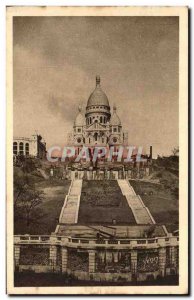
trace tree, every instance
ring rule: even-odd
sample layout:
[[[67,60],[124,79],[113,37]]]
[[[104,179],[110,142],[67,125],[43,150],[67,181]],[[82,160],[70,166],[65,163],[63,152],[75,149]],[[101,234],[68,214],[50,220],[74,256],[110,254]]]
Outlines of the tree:
[[[174,157],[175,156],[179,156],[179,147],[174,147],[172,151]]]
[[[19,174],[14,174],[14,211],[15,217],[17,212],[23,216],[26,220],[26,225],[28,226],[30,225],[31,215],[34,210],[34,208],[41,204],[41,203],[43,199],[43,194],[45,194],[41,191],[37,191],[34,184],[28,175],[24,174],[17,175]]]
[[[35,161],[31,158],[27,158],[23,161],[22,168],[23,172],[26,173],[30,173],[36,170]]]
[[[25,194],[26,194],[28,187],[29,183],[28,176],[23,176],[25,175],[19,176],[16,174],[14,174],[14,208],[17,209],[22,196]]]
[[[26,221],[26,225],[28,226],[30,225],[31,215],[35,207],[41,204],[43,199],[43,193],[44,192],[35,190],[35,187],[28,187],[24,194],[23,192],[20,198],[20,206],[24,212],[25,214]]]

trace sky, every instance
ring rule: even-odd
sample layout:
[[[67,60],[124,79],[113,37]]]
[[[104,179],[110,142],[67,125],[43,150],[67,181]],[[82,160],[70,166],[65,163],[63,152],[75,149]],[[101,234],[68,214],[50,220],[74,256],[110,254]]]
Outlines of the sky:
[[[14,110],[14,136],[23,136],[28,137],[36,132],[42,135],[47,144],[47,148],[54,145],[63,146],[66,141],[67,133],[72,131],[73,122],[76,116],[79,103],[85,108],[88,99],[95,86],[95,75],[100,75],[102,88],[108,97],[111,107],[115,104],[124,129],[129,134],[129,145],[142,146],[148,149],[152,144],[154,155],[169,155],[174,147],[178,146],[178,108],[179,86],[178,76],[179,70],[179,25],[177,17],[14,17],[13,30],[13,52]]]

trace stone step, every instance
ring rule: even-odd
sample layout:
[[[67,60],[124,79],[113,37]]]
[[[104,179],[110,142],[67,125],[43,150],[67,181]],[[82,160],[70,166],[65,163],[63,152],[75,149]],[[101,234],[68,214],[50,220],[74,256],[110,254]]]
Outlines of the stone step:
[[[81,195],[82,184],[82,180],[74,180],[70,189],[70,190],[69,194],[72,195]]]
[[[133,188],[127,180],[123,179],[122,180],[118,180],[118,183],[124,196],[126,197],[128,204],[132,211],[137,224],[151,224],[155,223],[154,219],[153,218],[146,207],[145,206],[142,200],[139,195],[136,194]]]
[[[80,202],[80,198],[82,186],[82,180],[73,180],[69,190],[69,192],[64,203],[61,213],[59,222],[61,223],[68,224],[73,224],[77,223],[78,217],[79,208]]]
[[[146,209],[147,208],[143,208],[139,209],[135,209],[133,210],[136,216],[136,218],[138,221],[138,223],[145,224],[153,224],[153,223]]]

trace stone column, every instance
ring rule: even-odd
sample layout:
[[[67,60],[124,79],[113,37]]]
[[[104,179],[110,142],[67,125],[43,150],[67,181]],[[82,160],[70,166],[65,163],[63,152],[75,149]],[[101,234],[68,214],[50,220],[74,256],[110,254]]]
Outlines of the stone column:
[[[75,171],[72,171],[71,169],[70,173],[71,171],[70,175],[71,173],[70,177],[71,175],[71,180],[74,180],[75,178]]]
[[[133,279],[136,279],[137,273],[137,250],[132,250],[131,253],[131,271]]]
[[[62,250],[62,273],[66,273],[67,272],[67,268],[68,256],[68,251],[66,247],[62,247],[61,252]]]
[[[15,268],[19,267],[20,253],[20,245],[14,245],[14,256],[15,264]]]
[[[171,263],[174,268],[176,265],[176,261],[175,248],[173,245],[171,248],[170,246],[170,251]]]
[[[96,255],[95,250],[89,250],[89,273],[94,273],[95,271],[95,253]]]
[[[118,263],[118,251],[114,251],[116,252],[113,252],[114,258],[114,262],[117,263]]]
[[[54,269],[56,268],[57,258],[57,246],[55,245],[50,245],[50,254],[49,256],[50,260],[50,264],[53,268]]]
[[[160,274],[163,278],[165,276],[165,272],[166,260],[166,249],[165,247],[161,247],[161,249],[160,247],[158,251],[159,257],[159,268]]]

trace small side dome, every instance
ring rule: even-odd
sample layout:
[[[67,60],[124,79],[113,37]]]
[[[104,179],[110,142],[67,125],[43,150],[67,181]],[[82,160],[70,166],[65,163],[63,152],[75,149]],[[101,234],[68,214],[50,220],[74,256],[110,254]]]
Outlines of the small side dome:
[[[121,126],[121,122],[119,116],[118,116],[116,111],[117,109],[115,105],[113,107],[113,113],[111,118],[110,123],[112,126]]]
[[[74,125],[75,126],[84,126],[85,124],[85,119],[81,112],[82,110],[81,106],[79,106],[78,109],[78,113],[75,120]]]

